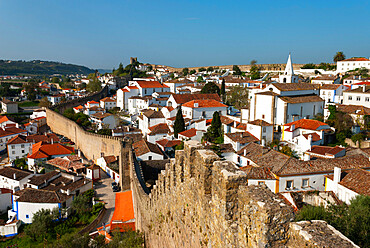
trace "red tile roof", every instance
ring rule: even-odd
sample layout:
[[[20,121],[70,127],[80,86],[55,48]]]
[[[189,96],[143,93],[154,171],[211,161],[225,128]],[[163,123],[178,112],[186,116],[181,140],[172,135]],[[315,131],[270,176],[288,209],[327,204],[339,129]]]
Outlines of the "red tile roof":
[[[10,128],[6,128],[4,129],[0,128],[0,137],[3,137],[12,135],[25,133],[26,135],[27,131],[19,128],[13,127],[8,127]]]
[[[88,104],[98,104],[100,103],[93,100],[91,101],[89,101]]]
[[[28,142],[27,141],[26,136],[22,135],[18,135],[10,139],[7,143],[7,145],[18,144],[30,143]]]
[[[363,169],[356,168],[346,172],[342,172],[342,176],[341,180],[339,184],[357,193],[362,195],[366,195],[370,196],[370,172]],[[333,175],[329,175],[325,177],[327,177],[332,180],[333,180]]]
[[[190,101],[194,100],[198,100],[211,99],[218,101],[222,101],[221,100],[218,94],[173,94],[172,96],[178,105],[179,104],[183,104]]]
[[[71,147],[65,146],[58,143],[52,144],[44,144],[40,142],[35,144],[32,147],[32,154],[30,154],[26,157],[35,159],[40,158],[46,158],[50,156],[57,155],[68,155],[73,153],[75,148]]]
[[[256,142],[260,140],[257,138],[249,132],[247,131],[244,132],[228,133],[224,135],[226,136],[232,140],[232,141],[241,143],[243,144],[247,143]]]
[[[135,153],[136,156],[140,156],[150,152],[156,153],[162,155],[164,155],[163,154],[160,148],[155,144],[149,142],[143,139],[134,143],[133,143],[132,147],[133,146]]]
[[[295,125],[295,129],[294,130],[300,128],[312,130],[316,130],[321,127],[323,126],[327,126],[327,128],[331,128],[328,125],[328,124],[315,120],[307,119],[302,119],[283,125],[288,127],[290,127],[284,130],[287,131],[294,131],[292,130],[290,130],[292,125]]]
[[[13,121],[11,120],[6,116],[1,116],[0,119],[0,124],[7,121]]]
[[[168,86],[164,85],[163,85],[158,81],[136,81],[139,86],[139,87],[144,88],[169,88]]]
[[[164,148],[173,147],[177,145],[181,144],[182,141],[180,140],[175,140],[161,139],[163,140],[156,141],[158,145],[159,143],[159,145]]]
[[[334,147],[324,146],[319,146],[315,145],[313,146],[312,146],[311,150],[306,152],[311,154],[328,155],[335,155],[340,152],[346,149],[338,146]]]
[[[206,100],[193,100],[182,105],[185,107],[196,108],[205,108],[222,107],[226,107],[228,106],[218,101],[212,99],[208,99]]]
[[[132,89],[138,89],[138,87],[136,86],[126,86],[127,88]]]
[[[102,102],[117,102],[115,100],[110,97],[106,97],[100,100]]]
[[[179,133],[180,135],[190,138],[196,136],[196,131],[198,131],[194,128],[191,129],[187,130],[186,130]]]
[[[302,135],[308,140],[310,134],[312,137],[312,141],[315,142],[321,140],[320,136],[316,133],[307,133]]]
[[[164,134],[166,134],[170,132],[170,130],[167,124],[165,123],[161,123],[156,125],[155,125],[151,127],[149,127],[150,132],[151,131],[149,135]]]
[[[338,62],[340,62],[347,61],[345,62],[350,61],[369,61],[369,59],[362,57],[360,58],[351,58],[340,61]]]

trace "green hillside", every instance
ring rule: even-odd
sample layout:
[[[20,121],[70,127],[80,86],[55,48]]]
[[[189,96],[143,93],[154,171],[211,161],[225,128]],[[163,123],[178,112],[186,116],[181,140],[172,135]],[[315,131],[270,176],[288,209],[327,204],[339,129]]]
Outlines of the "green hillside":
[[[82,74],[87,75],[95,71],[87,67],[71,64],[67,64],[58,62],[44,61],[37,60],[31,61],[20,61],[0,60],[0,75],[47,75],[60,74],[64,75],[69,74]]]

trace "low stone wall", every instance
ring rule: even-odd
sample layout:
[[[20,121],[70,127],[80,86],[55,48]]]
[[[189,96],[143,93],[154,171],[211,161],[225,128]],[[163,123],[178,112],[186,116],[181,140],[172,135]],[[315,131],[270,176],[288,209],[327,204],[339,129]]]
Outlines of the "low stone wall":
[[[79,230],[79,234],[83,234],[89,232],[90,232],[96,228],[96,227],[101,221],[106,211],[107,211],[105,207],[103,207],[101,211],[99,213],[97,217],[98,218],[96,218],[87,226],[80,231]]]
[[[360,141],[360,143],[358,142],[354,143],[350,138],[346,138],[345,140],[345,144],[346,142],[350,147],[363,148],[369,148],[370,146],[370,141],[368,140],[365,141],[365,140]]]
[[[305,241],[305,237],[296,232],[292,227],[294,216],[293,208],[263,185],[259,186],[247,186],[246,174],[231,162],[220,161],[217,155],[209,150],[204,150],[199,143],[192,141],[187,141],[183,151],[176,151],[176,158],[171,160],[159,176],[155,186],[149,194],[145,192],[135,174],[135,167],[131,167],[131,187],[133,191],[136,220],[136,228],[145,234],[146,247],[284,247],[301,247],[299,243]],[[315,245],[316,240],[325,240],[331,232],[316,232],[311,234],[311,243]],[[326,247],[333,247],[328,242]],[[344,238],[337,235],[338,240]]]

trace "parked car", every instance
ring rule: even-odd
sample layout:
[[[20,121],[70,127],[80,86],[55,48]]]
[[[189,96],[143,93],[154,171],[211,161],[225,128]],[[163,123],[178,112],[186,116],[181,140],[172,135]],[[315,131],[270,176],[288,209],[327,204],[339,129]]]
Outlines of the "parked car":
[[[116,185],[117,186],[113,186],[112,188],[114,193],[115,192],[119,192],[120,191],[120,187]]]

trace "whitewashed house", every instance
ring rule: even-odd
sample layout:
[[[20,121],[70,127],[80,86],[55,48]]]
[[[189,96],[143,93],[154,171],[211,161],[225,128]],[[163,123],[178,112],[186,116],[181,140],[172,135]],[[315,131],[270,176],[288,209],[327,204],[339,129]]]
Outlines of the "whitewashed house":
[[[304,119],[300,119],[300,120],[286,124],[282,130],[282,140],[288,143],[293,150],[297,151],[298,155],[302,157],[304,152],[311,149],[312,146],[317,145],[324,145],[324,139],[325,131],[331,132],[331,127],[327,124],[316,120]]]
[[[224,134],[224,144],[232,144],[233,149],[237,152],[244,147],[250,143],[259,143],[260,141],[259,139],[254,136],[250,133],[246,131],[247,132],[242,132],[228,133]]]
[[[343,201],[348,204],[350,204],[350,201],[358,195],[363,195],[370,196],[370,172],[363,169],[357,168],[346,171],[342,171],[342,169],[338,167],[334,167],[334,174],[325,176],[325,191],[333,191],[341,201]]]
[[[247,128],[245,129],[255,137],[260,140],[262,145],[266,145],[272,142],[274,138],[274,129],[273,125],[265,121],[261,120],[256,120],[247,123]]]
[[[117,103],[116,100],[110,97],[106,97],[100,100],[100,107],[106,110],[109,110],[114,108],[117,107]]]
[[[224,104],[218,101],[212,99],[209,99],[205,100],[194,100],[187,102],[182,105],[182,112],[185,117],[193,120],[202,119],[211,119],[216,111],[220,113],[220,115],[226,115],[227,111],[227,105]]]
[[[23,189],[27,183],[28,179],[32,177],[33,173],[29,171],[19,169],[12,167],[5,167],[1,169],[0,170],[0,188],[4,188],[12,190],[14,192]]]
[[[133,147],[136,158],[140,161],[151,160],[162,160],[166,157],[165,156],[160,148],[155,144],[149,142],[143,139],[137,142],[133,143]]]
[[[351,58],[340,61],[337,61],[337,73],[344,73],[348,71],[357,69],[358,68],[363,68],[370,69],[370,60],[366,58],[362,57],[359,58]]]
[[[349,90],[343,92],[343,104],[346,105],[360,105],[365,107],[370,108],[370,86],[364,85],[363,85],[360,87],[355,89]]]
[[[16,160],[16,159],[25,157],[27,154],[31,152],[32,148],[32,142],[27,140],[26,136],[20,135],[18,135],[9,140],[7,144],[8,158],[10,162]]]
[[[343,92],[347,90],[349,88],[341,84],[327,84],[325,85],[320,86],[320,96],[325,102],[325,106],[329,103],[336,103],[341,104],[343,101]]]
[[[112,129],[116,128],[117,125],[115,116],[109,113],[105,113],[97,112],[97,113],[90,115],[90,121],[97,126],[98,129],[104,129],[102,128]]]
[[[167,101],[167,105],[168,107],[172,107],[175,109],[184,104],[193,100],[214,100],[220,102],[221,102],[220,96],[217,94],[172,94]]]

